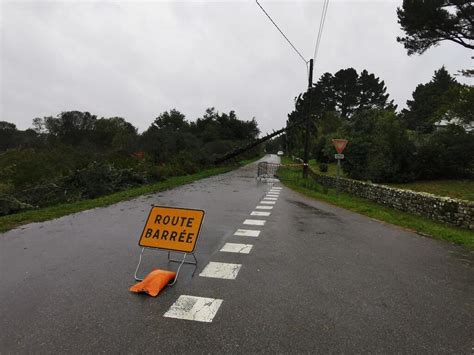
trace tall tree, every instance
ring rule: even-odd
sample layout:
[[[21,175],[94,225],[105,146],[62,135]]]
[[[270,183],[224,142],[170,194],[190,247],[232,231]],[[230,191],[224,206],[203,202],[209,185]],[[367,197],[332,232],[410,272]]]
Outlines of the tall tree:
[[[413,99],[407,101],[407,109],[402,110],[402,116],[405,120],[408,128],[423,133],[428,133],[432,132],[434,128],[434,124],[444,118],[446,113],[449,109],[458,99],[460,84],[447,71],[443,65],[439,70],[435,71],[434,75],[430,82],[418,85],[412,95]]]
[[[71,111],[61,112],[57,117],[46,117],[42,120],[46,131],[50,137],[64,144],[73,146],[84,145],[88,143],[94,129],[97,118],[95,115],[91,115],[89,112]],[[34,125],[40,127],[41,123],[38,121],[36,121]]]
[[[369,74],[367,70],[363,70],[360,75],[352,68],[340,70],[333,75],[326,73],[322,75],[320,79],[315,85],[313,101],[322,106],[325,111],[336,111],[340,113],[343,118],[349,118],[357,111],[374,108],[379,109],[394,109],[393,100],[389,100],[385,83],[373,74]]]
[[[0,151],[3,151],[9,148],[11,148],[15,146],[18,134],[17,135],[18,131],[15,124],[8,122],[4,121],[0,121]]]
[[[429,48],[437,45],[442,41],[448,40],[470,49],[474,49],[474,3],[469,0],[404,0],[401,8],[397,8],[398,21],[407,36],[402,37],[397,37],[397,41],[403,44],[409,55],[416,54],[422,54]]]

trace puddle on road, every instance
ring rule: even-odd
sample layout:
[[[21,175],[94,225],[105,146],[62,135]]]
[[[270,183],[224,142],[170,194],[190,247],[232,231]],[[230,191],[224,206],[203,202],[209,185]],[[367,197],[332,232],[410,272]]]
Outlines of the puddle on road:
[[[457,250],[455,251],[449,251],[448,254],[449,258],[455,259],[456,261],[460,262],[466,266],[472,268],[474,267],[474,252],[467,251],[461,250]]]
[[[337,219],[339,218],[334,214],[329,212],[324,211],[313,206],[312,206],[300,201],[290,200],[288,201],[292,203],[299,207],[311,212],[312,213],[319,216]]]

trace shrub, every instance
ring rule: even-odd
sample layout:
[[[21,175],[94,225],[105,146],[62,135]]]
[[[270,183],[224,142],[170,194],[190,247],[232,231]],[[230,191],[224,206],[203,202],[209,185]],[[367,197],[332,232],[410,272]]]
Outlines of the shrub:
[[[423,179],[458,178],[472,177],[474,173],[474,154],[470,153],[474,151],[474,132],[466,132],[462,127],[454,125],[448,125],[447,127],[435,132],[420,140],[422,142],[417,154],[417,164],[418,178]]]
[[[413,180],[415,176],[414,156],[415,148],[404,126],[398,121],[394,112],[372,109],[355,114],[345,126],[345,136],[349,141],[345,152],[345,163],[342,167],[348,176],[355,179],[379,182],[405,182]]]
[[[34,207],[30,205],[19,201],[13,197],[11,196],[0,196],[0,216],[19,212],[28,209],[32,208]]]
[[[328,164],[324,163],[320,163],[319,166],[319,171],[323,173],[326,173],[328,170]]]

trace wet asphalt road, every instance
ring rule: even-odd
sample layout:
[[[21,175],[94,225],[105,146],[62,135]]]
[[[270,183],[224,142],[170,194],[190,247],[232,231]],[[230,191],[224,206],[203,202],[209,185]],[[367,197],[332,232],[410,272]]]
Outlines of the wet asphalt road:
[[[53,352],[85,353],[90,352],[239,353],[272,352],[287,353],[313,352],[324,353],[474,353],[474,256],[459,247],[422,237],[411,232],[306,198],[284,187],[258,238],[238,237],[233,234],[254,209],[270,186],[255,179],[256,163],[238,170],[164,192],[42,223],[31,224],[0,235],[1,264],[0,353]],[[182,275],[175,287],[167,289],[156,298],[129,293],[139,252],[138,239],[151,204],[206,209],[206,216],[197,249],[199,266],[195,276],[191,278],[192,266],[184,266]],[[181,294],[224,299],[212,323],[205,323],[167,318],[162,316]],[[236,263],[243,265],[235,280],[224,280],[197,276],[209,261]],[[144,269],[176,267],[166,264],[166,252],[148,252],[145,256]],[[218,250],[227,242],[254,244],[251,254],[222,253]]]

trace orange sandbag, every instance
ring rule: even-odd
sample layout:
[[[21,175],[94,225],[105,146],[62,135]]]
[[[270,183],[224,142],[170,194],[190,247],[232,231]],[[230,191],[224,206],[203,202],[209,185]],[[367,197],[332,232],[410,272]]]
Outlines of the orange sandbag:
[[[129,290],[136,293],[144,292],[154,297],[158,295],[161,290],[172,280],[176,277],[176,272],[158,269],[156,269],[148,274],[144,279],[144,280],[132,286]]]

